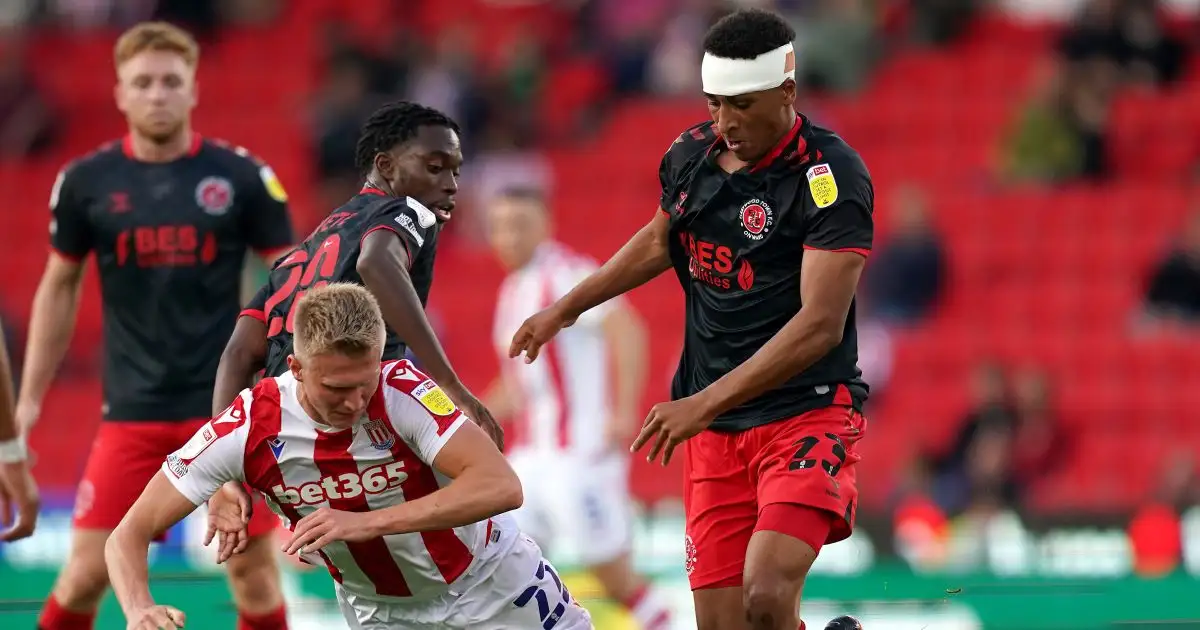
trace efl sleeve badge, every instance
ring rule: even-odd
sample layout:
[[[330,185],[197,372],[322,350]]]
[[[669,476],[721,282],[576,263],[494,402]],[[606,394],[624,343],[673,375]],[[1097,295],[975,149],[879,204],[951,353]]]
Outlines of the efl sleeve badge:
[[[806,176],[813,199],[818,208],[825,208],[835,203],[838,197],[838,189],[836,181],[828,164],[818,164],[808,169]]]

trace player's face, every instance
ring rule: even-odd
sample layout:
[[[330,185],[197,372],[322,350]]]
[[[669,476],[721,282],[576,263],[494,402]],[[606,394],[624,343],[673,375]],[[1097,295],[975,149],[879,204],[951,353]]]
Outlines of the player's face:
[[[317,354],[300,359],[294,355],[288,357],[289,367],[300,385],[301,401],[307,411],[314,414],[315,419],[337,429],[352,427],[366,412],[368,403],[378,387],[380,372],[381,351],[357,356],[349,356],[339,353]]]
[[[118,68],[118,83],[114,91],[118,107],[125,115],[132,131],[161,144],[175,137],[183,128],[196,101],[195,76],[194,71],[180,55],[167,51],[147,50],[129,59]]]
[[[717,130],[725,140],[731,152],[742,162],[754,162],[763,157],[771,150],[793,121],[791,117],[796,94],[794,81],[788,80],[781,87],[742,95],[728,96],[706,95],[710,114]]]
[[[415,198],[434,212],[440,222],[448,222],[455,206],[455,196],[458,190],[457,182],[463,161],[459,137],[453,130],[439,126],[426,126],[420,128],[415,138],[390,152],[377,155],[376,167],[395,193]]]
[[[510,270],[522,267],[531,259],[536,249],[546,239],[548,229],[546,212],[539,202],[526,199],[502,198],[493,203],[489,209],[488,236],[492,247],[502,265]]]

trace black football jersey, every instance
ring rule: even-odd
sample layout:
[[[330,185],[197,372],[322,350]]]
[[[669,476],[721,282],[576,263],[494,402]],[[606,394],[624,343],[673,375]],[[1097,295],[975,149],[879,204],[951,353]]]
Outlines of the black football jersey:
[[[59,173],[51,195],[50,245],[64,257],[81,261],[94,252],[99,275],[103,305],[103,415],[105,419],[170,421],[209,417],[216,369],[241,307],[240,286],[247,249],[271,255],[295,243],[284,191],[271,168],[241,148],[196,136],[188,154],[167,164],[136,161],[128,141],[115,142],[69,164]]]
[[[307,289],[332,282],[363,283],[356,267],[363,240],[374,231],[384,229],[394,232],[407,249],[410,278],[423,306],[426,302],[432,282],[437,239],[441,228],[433,212],[414,199],[407,197],[392,197],[375,188],[367,187],[324,220],[310,236],[293,251],[283,257],[272,270],[268,280],[242,312],[243,316],[255,317],[267,324],[268,348],[265,370],[266,376],[279,376],[288,370],[287,358],[293,351],[293,326],[296,305]],[[384,360],[404,358],[405,346],[389,327],[384,352]]]
[[[801,310],[800,277],[804,250],[852,251],[868,256],[873,236],[873,189],[870,176],[858,153],[839,137],[798,115],[795,127],[758,163],[731,174],[719,167],[715,158],[726,147],[709,121],[686,130],[660,161],[661,209],[670,219],[670,258],[686,297],[685,345],[671,391],[675,399],[694,395],[748,359]],[[861,408],[869,390],[858,369],[855,307],[852,303],[841,343],[824,357],[784,385],[719,416],[711,427],[716,430],[737,431],[791,417],[812,409],[838,404]]]

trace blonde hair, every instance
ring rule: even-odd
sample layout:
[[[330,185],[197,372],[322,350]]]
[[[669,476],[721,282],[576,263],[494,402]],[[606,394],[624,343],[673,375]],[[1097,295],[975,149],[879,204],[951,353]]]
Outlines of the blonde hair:
[[[356,357],[372,352],[381,354],[385,337],[385,326],[378,303],[373,295],[363,287],[352,283],[332,283],[311,289],[300,298],[295,315],[293,349],[296,356],[303,358],[315,355],[336,353]]]
[[[119,67],[133,57],[145,51],[161,51],[174,53],[180,55],[190,68],[195,68],[199,59],[200,49],[195,39],[187,32],[180,28],[165,22],[143,22],[134,26],[121,35],[114,48],[114,63]]]

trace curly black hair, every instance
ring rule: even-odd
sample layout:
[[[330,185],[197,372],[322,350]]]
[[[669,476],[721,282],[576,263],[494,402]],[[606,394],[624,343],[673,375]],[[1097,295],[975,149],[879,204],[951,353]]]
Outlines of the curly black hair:
[[[727,15],[714,24],[707,33],[703,43],[704,51],[718,57],[729,59],[751,59],[792,42],[796,39],[796,31],[779,15],[762,9],[751,8],[738,10]]]
[[[457,123],[445,114],[435,109],[407,101],[399,101],[382,106],[372,114],[362,126],[356,148],[355,165],[363,176],[371,172],[376,154],[387,151],[414,138],[421,127],[428,126],[445,127],[460,135],[460,129]]]

